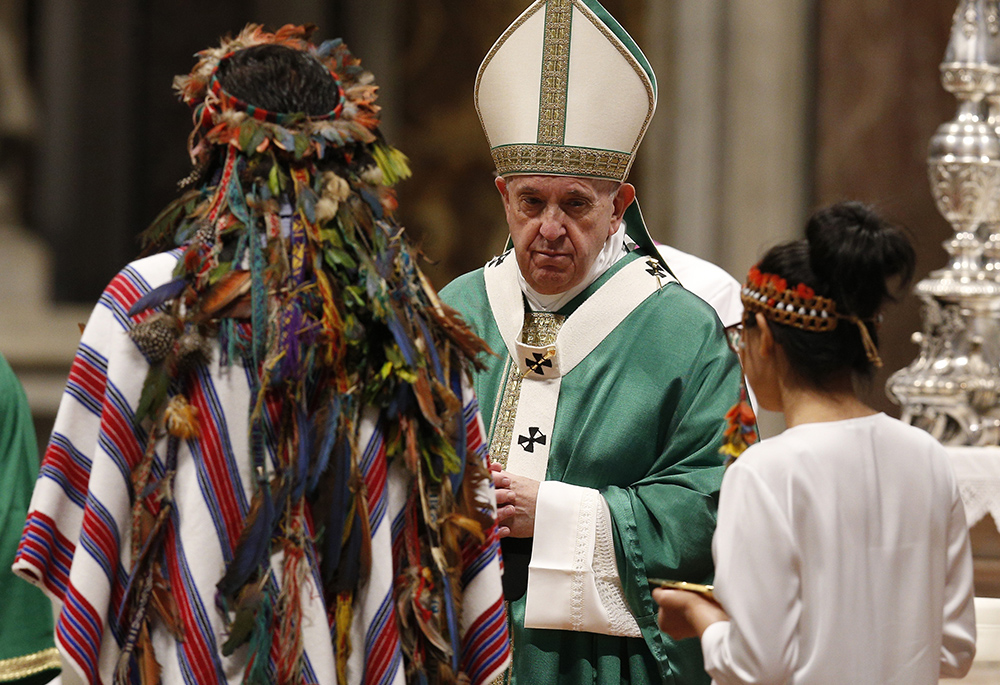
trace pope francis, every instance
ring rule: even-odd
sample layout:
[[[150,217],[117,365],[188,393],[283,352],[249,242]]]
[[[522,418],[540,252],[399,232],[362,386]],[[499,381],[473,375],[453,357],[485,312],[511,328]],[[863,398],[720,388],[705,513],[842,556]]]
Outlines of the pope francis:
[[[648,577],[708,582],[713,573],[710,547],[724,462],[720,454],[727,410],[738,400],[740,376],[737,360],[727,347],[722,325],[711,307],[682,287],[657,252],[647,232],[627,175],[656,105],[656,81],[645,57],[622,27],[594,0],[537,0],[502,34],[479,68],[476,103],[498,172],[497,183],[510,229],[511,249],[450,284],[441,295],[499,355],[481,359],[487,367],[474,378],[488,432],[503,544],[505,590],[513,632],[513,664],[502,680],[512,683],[707,683],[697,641],[673,642],[658,630]]]

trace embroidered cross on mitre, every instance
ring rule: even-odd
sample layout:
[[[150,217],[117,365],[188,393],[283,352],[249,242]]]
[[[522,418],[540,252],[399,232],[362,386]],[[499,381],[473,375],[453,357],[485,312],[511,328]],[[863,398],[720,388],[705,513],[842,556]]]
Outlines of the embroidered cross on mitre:
[[[546,445],[547,437],[542,433],[538,427],[529,427],[529,435],[527,436],[522,435],[518,437],[518,443],[527,453],[534,453],[534,444]]]

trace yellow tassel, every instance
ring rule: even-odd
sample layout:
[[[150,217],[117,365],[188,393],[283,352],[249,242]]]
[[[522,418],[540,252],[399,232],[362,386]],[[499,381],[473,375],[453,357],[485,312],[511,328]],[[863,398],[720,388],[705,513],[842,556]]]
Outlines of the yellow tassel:
[[[330,368],[338,365],[345,353],[345,343],[343,335],[343,322],[336,304],[331,284],[327,276],[322,270],[317,270],[316,274],[317,282],[323,303],[322,327],[328,338],[328,344],[324,346],[324,361]]]
[[[180,439],[189,440],[200,436],[200,426],[198,418],[198,409],[189,403],[183,395],[179,394],[170,399],[165,411],[165,421],[168,432],[173,436]]]
[[[877,368],[881,368],[883,364],[878,352],[876,345],[871,337],[865,322],[855,317],[851,317],[851,321],[857,325],[861,336],[868,360]]]
[[[347,683],[346,665],[351,652],[350,631],[353,615],[353,594],[345,591],[338,594],[337,598],[335,619],[336,631],[336,666],[339,683]]]

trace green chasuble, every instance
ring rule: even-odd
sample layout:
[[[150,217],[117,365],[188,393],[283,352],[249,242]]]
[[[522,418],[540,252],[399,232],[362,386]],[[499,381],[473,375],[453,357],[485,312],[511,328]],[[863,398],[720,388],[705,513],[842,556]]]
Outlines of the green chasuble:
[[[512,250],[480,269],[456,279],[440,293],[499,356],[481,358],[488,367],[475,375],[475,388],[490,437],[490,455],[514,473],[598,490],[611,513],[616,561],[624,593],[643,637],[623,637],[572,630],[524,628],[526,596],[509,602],[513,641],[512,682],[523,684],[664,683],[676,685],[707,682],[697,639],[674,642],[660,631],[647,577],[712,582],[711,545],[724,460],[720,453],[727,410],[738,400],[741,375],[737,359],[728,348],[721,323],[708,305],[681,287],[657,262],[638,252],[629,253],[556,314],[526,314]]]
[[[39,589],[14,576],[11,570],[39,467],[37,445],[29,408],[23,389],[6,360],[0,355],[0,484],[0,615],[0,683],[44,683],[56,676],[60,662],[54,645],[51,603]]]

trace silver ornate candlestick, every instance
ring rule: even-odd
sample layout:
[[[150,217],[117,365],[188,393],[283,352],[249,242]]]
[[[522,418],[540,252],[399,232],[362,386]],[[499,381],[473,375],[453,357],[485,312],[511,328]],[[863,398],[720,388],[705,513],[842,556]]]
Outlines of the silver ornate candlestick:
[[[923,302],[924,331],[912,337],[921,346],[917,360],[891,376],[886,387],[890,398],[902,406],[902,420],[923,428],[947,445],[1000,445],[1000,136],[1000,13],[997,0],[961,0],[955,13],[950,40],[941,69],[943,86],[959,100],[956,118],[942,125],[930,140],[928,158],[929,178],[938,209],[952,225],[956,235],[944,243],[951,262],[917,284],[916,292]]]

